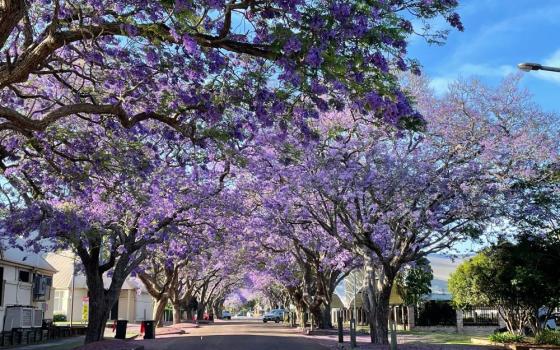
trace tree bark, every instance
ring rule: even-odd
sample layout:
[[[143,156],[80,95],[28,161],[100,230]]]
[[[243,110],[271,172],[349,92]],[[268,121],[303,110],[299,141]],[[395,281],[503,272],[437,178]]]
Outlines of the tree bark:
[[[368,320],[370,331],[371,342],[375,344],[389,344],[389,335],[388,322],[390,314],[389,302],[391,291],[396,273],[393,272],[399,270],[396,268],[390,268],[381,264],[376,266],[370,262],[366,262],[366,290],[364,294],[364,305],[368,313]]]
[[[118,300],[118,293],[121,289],[113,290],[105,290],[102,277],[96,272],[92,275],[91,270],[86,268],[86,275],[88,288],[90,311],[88,315],[88,326],[86,330],[85,343],[89,343],[103,340],[104,333],[107,321],[108,321],[111,309]]]
[[[155,323],[156,321],[156,327],[162,327],[164,326],[164,322],[163,317],[166,305],[167,305],[168,299],[169,298],[163,297],[161,299],[156,301],[156,306],[154,309],[154,314],[153,312],[154,318]]]
[[[198,303],[197,312],[197,320],[203,320],[204,317],[205,305],[201,302]]]
[[[305,329],[305,310],[304,306],[301,305],[297,305],[299,306],[296,306],[296,311],[297,321],[299,326],[302,330]]]
[[[174,304],[173,305],[173,324],[177,324],[181,322],[181,315],[180,308],[180,304],[176,303]]]
[[[2,48],[13,30],[24,16],[26,4],[24,0],[2,0],[0,3],[0,48]]]
[[[324,302],[321,308],[321,316],[319,320],[319,328],[324,329],[329,329],[333,328],[331,317],[331,307],[330,303]]]

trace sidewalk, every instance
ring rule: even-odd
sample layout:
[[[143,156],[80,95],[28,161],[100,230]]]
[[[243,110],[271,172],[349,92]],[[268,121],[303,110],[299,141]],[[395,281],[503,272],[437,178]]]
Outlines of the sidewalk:
[[[197,328],[197,325],[193,323],[181,323],[173,325],[167,325],[163,327],[159,327],[155,329],[156,337],[161,336],[175,335],[189,333],[188,330],[190,329]],[[132,323],[134,324],[128,324],[127,327],[126,337],[129,339],[133,338],[137,338],[141,339],[144,335],[140,331],[140,324]],[[114,338],[115,333],[111,327],[105,329],[105,338]]]
[[[128,340],[135,339],[135,341],[130,341],[116,340],[112,339],[115,333],[110,328],[105,333],[105,337],[107,340],[90,344],[80,347],[75,350],[144,350],[144,343],[153,344],[154,340],[143,340],[143,334],[140,333],[140,324],[131,324],[127,326],[127,336]],[[156,340],[164,338],[173,338],[174,336],[191,333],[188,331],[199,327],[193,323],[180,323],[173,325],[169,325],[162,327],[156,328]]]
[[[9,349],[22,350],[70,350],[75,348],[83,344],[84,340],[84,336],[80,336],[76,337],[66,338],[61,339],[51,340],[47,342],[42,343],[10,347]]]

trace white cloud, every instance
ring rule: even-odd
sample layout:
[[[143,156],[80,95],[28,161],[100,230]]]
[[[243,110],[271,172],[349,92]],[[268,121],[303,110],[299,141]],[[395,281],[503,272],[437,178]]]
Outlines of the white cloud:
[[[435,93],[439,95],[443,95],[448,89],[449,84],[455,80],[457,79],[450,77],[436,77],[431,79],[430,78],[429,86],[433,89]]]
[[[506,65],[492,66],[485,64],[465,64],[458,68],[460,75],[473,75],[483,77],[503,77],[510,74],[516,72],[516,68],[514,66]]]
[[[505,65],[493,66],[485,64],[477,64],[467,63],[456,68],[449,74],[433,77],[430,81],[430,87],[438,94],[442,94],[447,91],[449,84],[462,77],[468,77],[473,76],[483,78],[502,78],[508,75],[516,72],[516,68],[513,66]]]

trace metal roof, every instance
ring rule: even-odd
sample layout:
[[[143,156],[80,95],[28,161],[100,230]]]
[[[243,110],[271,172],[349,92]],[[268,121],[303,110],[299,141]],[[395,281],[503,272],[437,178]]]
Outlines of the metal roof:
[[[41,255],[31,251],[24,250],[14,247],[0,247],[0,257],[2,261],[4,261],[33,268],[51,272],[55,273],[58,271],[50,264],[44,259]]]

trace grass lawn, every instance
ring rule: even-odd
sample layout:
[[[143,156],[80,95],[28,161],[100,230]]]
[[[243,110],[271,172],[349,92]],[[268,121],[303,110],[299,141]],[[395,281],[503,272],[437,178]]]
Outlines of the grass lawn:
[[[417,342],[437,344],[473,344],[470,339],[473,338],[487,340],[490,334],[472,333],[453,333],[430,331],[410,330],[412,331],[398,330],[397,335],[407,342]],[[357,330],[358,334],[369,334],[369,326],[357,326]]]
[[[58,340],[40,344],[25,345],[21,348],[25,349],[29,346],[37,350],[70,350],[75,348],[81,345],[83,345],[84,341],[84,337],[72,337],[74,338],[69,338],[61,340]]]
[[[413,331],[399,331],[398,334],[405,335],[410,335],[411,337],[418,338],[419,342],[439,344],[472,344],[471,339],[472,338],[488,339],[488,337],[484,335],[480,334],[449,333],[443,332],[439,332],[417,331],[411,330]]]

